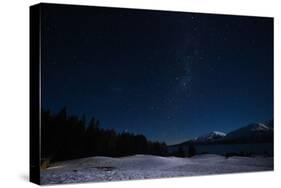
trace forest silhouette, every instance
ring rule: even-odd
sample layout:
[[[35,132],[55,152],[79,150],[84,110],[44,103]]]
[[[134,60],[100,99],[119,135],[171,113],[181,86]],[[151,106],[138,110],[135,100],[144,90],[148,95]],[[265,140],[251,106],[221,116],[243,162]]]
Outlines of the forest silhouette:
[[[41,162],[47,160],[52,162],[93,156],[102,156],[119,157],[137,154],[148,154],[162,156],[167,156],[168,154],[166,143],[162,142],[148,140],[143,134],[135,134],[123,131],[120,134],[113,129],[107,129],[101,128],[99,120],[92,118],[87,123],[85,116],[80,117],[78,116],[68,114],[66,108],[64,108],[56,114],[53,113],[49,110],[42,110],[41,115]]]

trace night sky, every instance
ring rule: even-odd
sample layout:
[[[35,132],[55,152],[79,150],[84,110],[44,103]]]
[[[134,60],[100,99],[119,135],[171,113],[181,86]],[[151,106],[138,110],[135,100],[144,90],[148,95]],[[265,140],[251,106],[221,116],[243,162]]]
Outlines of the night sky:
[[[71,114],[82,116],[84,114],[88,119],[92,116],[99,119],[103,128],[112,128],[119,132],[125,131],[144,134],[148,139],[164,141],[168,144],[174,144],[215,130],[224,132],[228,132],[253,122],[262,122],[273,118],[273,19],[269,18],[216,15],[172,12],[69,6],[44,5],[42,12],[42,107],[56,113],[65,106]]]

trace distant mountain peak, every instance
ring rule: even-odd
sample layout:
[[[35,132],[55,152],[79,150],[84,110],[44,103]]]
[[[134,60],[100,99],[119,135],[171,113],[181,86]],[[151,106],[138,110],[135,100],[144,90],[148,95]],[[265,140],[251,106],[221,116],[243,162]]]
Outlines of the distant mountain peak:
[[[224,139],[229,141],[229,140],[237,142],[261,142],[272,142],[273,138],[273,126],[269,126],[262,123],[253,123],[243,127],[242,127],[231,132],[227,134],[227,135]]]
[[[226,136],[226,134],[222,132],[218,131],[214,131],[210,132],[207,134],[197,137],[192,140],[194,142],[206,142],[213,141],[219,139],[220,139]]]
[[[210,133],[213,133],[211,134],[222,136],[226,136],[226,133],[218,131],[214,131]]]
[[[248,128],[252,131],[268,131],[270,128],[264,124],[262,123],[254,123],[247,126],[247,128]]]

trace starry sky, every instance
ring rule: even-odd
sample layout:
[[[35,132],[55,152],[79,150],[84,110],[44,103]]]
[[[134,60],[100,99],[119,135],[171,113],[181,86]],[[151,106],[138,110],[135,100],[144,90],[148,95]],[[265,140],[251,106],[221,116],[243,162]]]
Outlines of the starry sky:
[[[120,9],[96,7],[51,5],[45,4],[42,9],[42,103],[42,107],[57,112],[65,106],[70,113],[81,116],[92,117],[99,119],[103,128],[112,128],[119,132],[125,131],[144,134],[148,139],[163,141],[171,145],[213,131],[228,132],[253,122],[265,121],[273,118],[273,19],[269,18],[174,12]]]

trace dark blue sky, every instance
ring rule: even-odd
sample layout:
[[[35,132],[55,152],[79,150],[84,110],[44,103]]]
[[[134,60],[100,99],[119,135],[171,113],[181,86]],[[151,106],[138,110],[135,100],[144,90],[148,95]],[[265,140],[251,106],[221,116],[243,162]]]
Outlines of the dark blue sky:
[[[148,139],[164,141],[169,144],[177,143],[214,130],[227,132],[252,122],[258,122],[273,119],[273,19],[269,18],[216,15],[173,12],[119,9],[73,6],[64,6],[44,5],[42,11],[42,106],[56,112],[66,105],[71,114],[84,115],[89,118],[93,116],[99,119],[103,128],[113,128],[118,131],[126,131],[144,134]]]

